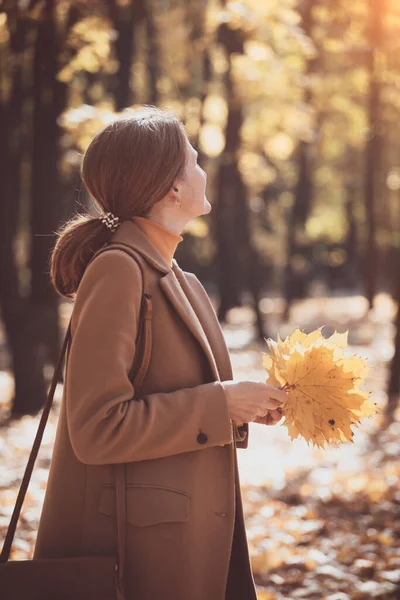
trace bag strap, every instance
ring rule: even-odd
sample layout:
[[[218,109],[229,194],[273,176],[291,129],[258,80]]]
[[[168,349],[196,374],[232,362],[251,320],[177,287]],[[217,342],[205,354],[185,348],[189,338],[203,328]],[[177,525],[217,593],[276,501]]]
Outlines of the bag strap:
[[[149,292],[148,283],[144,266],[144,261],[141,255],[133,250],[130,246],[120,242],[116,242],[100,249],[96,255],[109,249],[121,249],[135,258],[139,265],[142,273],[143,288],[138,330],[136,341],[136,348],[134,362],[128,376],[134,383],[135,394],[141,386],[147,371],[151,355],[152,347],[152,334],[151,330],[152,318],[152,296]],[[126,480],[125,463],[118,463],[114,465],[116,486],[117,529],[118,547],[118,556],[116,568],[117,570],[116,575],[118,600],[125,600],[124,574],[126,550]],[[139,352],[139,340],[143,340],[142,347]]]
[[[17,498],[7,531],[5,540],[0,557],[0,564],[8,561],[12,544],[15,534],[17,524],[35,463],[42,440],[44,431],[53,401],[55,389],[62,372],[62,363],[71,342],[71,317],[54,372],[48,396],[42,414],[25,471],[22,480]],[[143,289],[138,331],[136,342],[138,349],[138,342],[143,336],[143,353],[135,352],[134,364],[130,372],[134,374],[134,386],[136,391],[142,385],[148,366],[151,354],[151,344],[152,296],[148,291],[148,285],[142,256],[131,247],[121,242],[113,242],[104,246],[94,254],[87,266],[102,252],[116,248],[123,250],[137,261],[142,272]],[[114,464],[116,480],[117,529],[118,539],[117,580],[120,592],[117,597],[124,598],[123,588],[123,578],[126,546],[125,507],[125,463]],[[136,356],[142,357],[139,365]]]

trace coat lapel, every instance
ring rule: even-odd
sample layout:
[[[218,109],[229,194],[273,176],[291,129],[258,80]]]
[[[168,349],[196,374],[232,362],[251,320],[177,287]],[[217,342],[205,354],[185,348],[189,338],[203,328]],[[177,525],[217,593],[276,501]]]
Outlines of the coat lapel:
[[[223,334],[216,314],[213,306],[208,296],[201,283],[193,273],[186,273],[180,268],[175,259],[173,259],[173,269],[178,279],[186,297],[191,305],[200,322],[201,328],[212,349],[213,356],[217,366],[220,380],[228,380],[233,379],[233,373],[229,354]]]
[[[196,313],[184,292],[183,287],[173,269],[160,279],[160,286],[163,291],[181,318],[200,344],[209,362],[213,375],[216,380],[220,379],[218,370],[212,348]]]

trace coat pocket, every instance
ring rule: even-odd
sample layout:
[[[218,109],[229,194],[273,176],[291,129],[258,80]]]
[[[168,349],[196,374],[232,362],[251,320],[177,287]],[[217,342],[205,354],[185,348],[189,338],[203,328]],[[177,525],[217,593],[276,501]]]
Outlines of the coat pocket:
[[[184,522],[189,520],[191,497],[187,492],[165,486],[147,483],[130,483],[126,485],[126,521],[131,524],[138,527],[143,527],[160,523],[173,522]],[[116,508],[115,485],[111,484],[105,484],[102,489],[99,506],[99,511],[104,514],[114,517],[116,517]]]

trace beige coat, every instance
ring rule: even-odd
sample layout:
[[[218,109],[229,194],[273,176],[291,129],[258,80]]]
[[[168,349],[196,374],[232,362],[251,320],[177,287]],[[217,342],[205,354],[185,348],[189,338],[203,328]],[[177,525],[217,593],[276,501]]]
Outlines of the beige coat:
[[[72,316],[72,342],[67,362],[61,409],[46,493],[33,557],[57,557],[116,553],[117,544],[112,463],[126,462],[127,480],[127,556],[125,570],[129,600],[255,600],[256,595],[248,551],[235,446],[246,448],[248,443],[248,423],[237,429],[229,418],[226,393],[220,381],[233,379],[229,355],[221,329],[208,295],[194,274],[182,271],[174,259],[172,268],[136,224],[124,220],[111,239],[128,244],[145,258],[153,305],[152,354],[148,371],[140,389],[134,389],[128,375],[134,359],[138,312],[141,298],[141,274],[137,261],[118,249],[101,254],[88,267],[79,286]]]

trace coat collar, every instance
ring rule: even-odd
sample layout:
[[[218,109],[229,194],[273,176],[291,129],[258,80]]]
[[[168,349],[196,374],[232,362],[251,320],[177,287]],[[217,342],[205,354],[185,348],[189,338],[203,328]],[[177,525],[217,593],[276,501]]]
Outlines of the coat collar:
[[[209,363],[213,376],[217,380],[232,379],[232,374],[229,356],[218,321],[211,303],[204,289],[194,275],[189,273],[185,274],[173,258],[171,267],[143,232],[133,221],[128,220],[122,222],[112,237],[111,242],[120,242],[129,246],[138,252],[155,268],[161,272],[160,287],[180,317],[199,343]]]
[[[135,223],[131,220],[125,220],[120,225],[112,236],[111,243],[116,242],[120,242],[128,245],[139,253],[154,267],[164,274],[166,274],[171,271],[171,267],[165,259],[151,242],[143,230]]]

